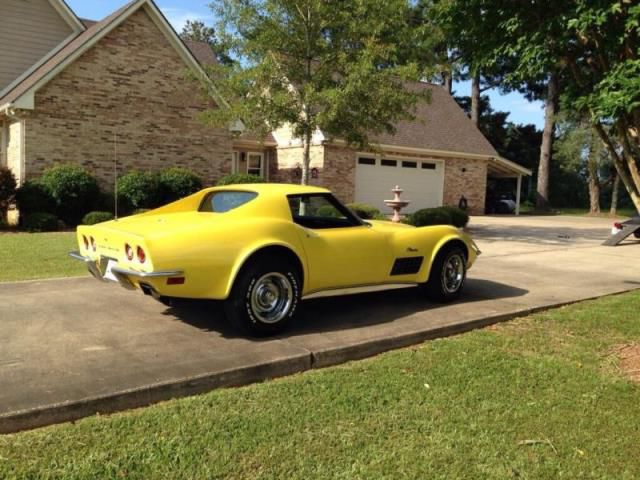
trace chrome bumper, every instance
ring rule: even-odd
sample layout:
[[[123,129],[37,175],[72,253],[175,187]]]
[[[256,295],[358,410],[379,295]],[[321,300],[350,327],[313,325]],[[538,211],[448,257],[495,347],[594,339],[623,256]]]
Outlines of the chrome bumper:
[[[116,278],[119,284],[125,288],[132,290],[136,288],[128,277],[134,277],[140,279],[158,278],[179,276],[183,275],[183,270],[175,270],[151,272],[139,272],[115,266],[110,269]],[[105,257],[101,256],[98,262],[88,257],[82,255],[77,251],[73,251],[69,253],[70,257],[85,263],[91,275],[100,281],[107,282],[112,280],[104,278],[103,273],[106,269],[109,259]]]

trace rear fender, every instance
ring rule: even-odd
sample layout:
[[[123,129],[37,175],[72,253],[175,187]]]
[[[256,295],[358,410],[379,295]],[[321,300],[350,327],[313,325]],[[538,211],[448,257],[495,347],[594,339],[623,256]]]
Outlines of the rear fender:
[[[237,277],[241,269],[245,266],[252,256],[256,255],[262,250],[272,247],[280,247],[288,250],[298,259],[302,271],[303,281],[303,285],[307,285],[307,271],[308,271],[302,250],[290,244],[280,241],[272,240],[252,246],[242,251],[237,257],[230,271],[223,294],[223,298],[228,298]]]

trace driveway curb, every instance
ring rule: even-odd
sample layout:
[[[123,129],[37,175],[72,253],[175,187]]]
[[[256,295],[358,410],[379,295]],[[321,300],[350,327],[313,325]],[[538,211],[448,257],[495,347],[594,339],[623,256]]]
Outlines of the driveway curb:
[[[302,372],[316,368],[321,368],[373,356],[391,350],[418,344],[430,339],[441,338],[454,335],[532,314],[598,298],[617,295],[640,289],[636,288],[587,298],[519,309],[511,312],[478,318],[463,322],[410,332],[405,332],[386,338],[373,340],[334,349],[330,348],[304,353],[265,363],[150,385],[139,388],[117,392],[109,395],[83,399],[79,401],[62,403],[0,415],[0,434],[6,434],[74,420],[97,414],[107,414],[145,406],[175,398],[204,393],[220,387],[235,387]]]

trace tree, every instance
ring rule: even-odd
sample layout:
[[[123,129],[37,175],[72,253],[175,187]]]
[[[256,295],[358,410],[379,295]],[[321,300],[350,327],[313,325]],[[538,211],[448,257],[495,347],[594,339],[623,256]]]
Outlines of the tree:
[[[204,22],[197,20],[187,20],[186,24],[183,27],[180,37],[184,40],[191,40],[208,44],[212,49],[216,57],[221,64],[228,65],[232,64],[233,60],[228,54],[227,50],[218,39],[214,28],[206,26]]]
[[[539,0],[534,3],[497,0],[443,0],[451,9],[452,16],[459,10],[480,9],[490,13],[467,25],[469,38],[475,38],[474,55],[482,65],[505,59],[511,63],[512,69],[506,80],[512,84],[557,79],[561,87],[560,103],[563,108],[586,116],[609,151],[617,171],[636,208],[640,210],[640,105],[640,4],[627,0],[604,0],[596,2],[587,0],[558,1],[554,0]],[[555,95],[550,81],[546,110],[552,111],[549,102]]]
[[[394,125],[399,119],[412,118],[412,107],[425,95],[416,89],[405,88],[407,80],[417,80],[420,75],[418,63],[404,57],[404,51],[399,45],[419,44],[424,40],[421,29],[408,28],[412,14],[408,0],[357,0],[336,5],[322,0],[220,0],[215,6],[215,14],[221,19],[218,30],[223,41],[240,61],[235,65],[214,71],[215,82],[223,97],[229,101],[229,108],[208,111],[207,120],[218,125],[224,125],[240,117],[248,129],[264,133],[288,125],[295,136],[301,140],[304,151],[301,183],[308,183],[311,144],[314,133],[320,130],[328,137],[341,139],[360,148],[368,148],[373,135],[383,132],[394,133]]]
[[[585,176],[589,195],[590,213],[597,214],[601,211],[600,201],[602,189],[609,183],[614,184],[614,179],[611,178],[611,161],[605,146],[600,140],[597,133],[591,125],[588,119],[567,119],[561,122],[559,128],[560,134],[556,143],[555,148],[558,159],[565,170],[576,171],[584,178]]]

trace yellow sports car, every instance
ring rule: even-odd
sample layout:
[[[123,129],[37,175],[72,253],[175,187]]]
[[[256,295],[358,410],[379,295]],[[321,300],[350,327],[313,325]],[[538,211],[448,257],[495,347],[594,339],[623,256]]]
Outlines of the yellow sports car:
[[[293,318],[301,298],[323,292],[365,287],[388,287],[399,284],[423,285],[426,296],[437,301],[451,301],[458,297],[464,284],[467,270],[474,262],[479,252],[471,238],[459,229],[449,226],[414,227],[387,221],[364,221],[336,199],[328,190],[316,187],[280,184],[253,184],[209,188],[153,211],[91,226],[79,226],[77,232],[79,251],[70,253],[74,257],[85,262],[93,276],[100,280],[117,282],[129,289],[137,289],[166,303],[175,298],[212,299],[224,300],[226,314],[234,324],[252,335],[267,335],[281,331]]]

